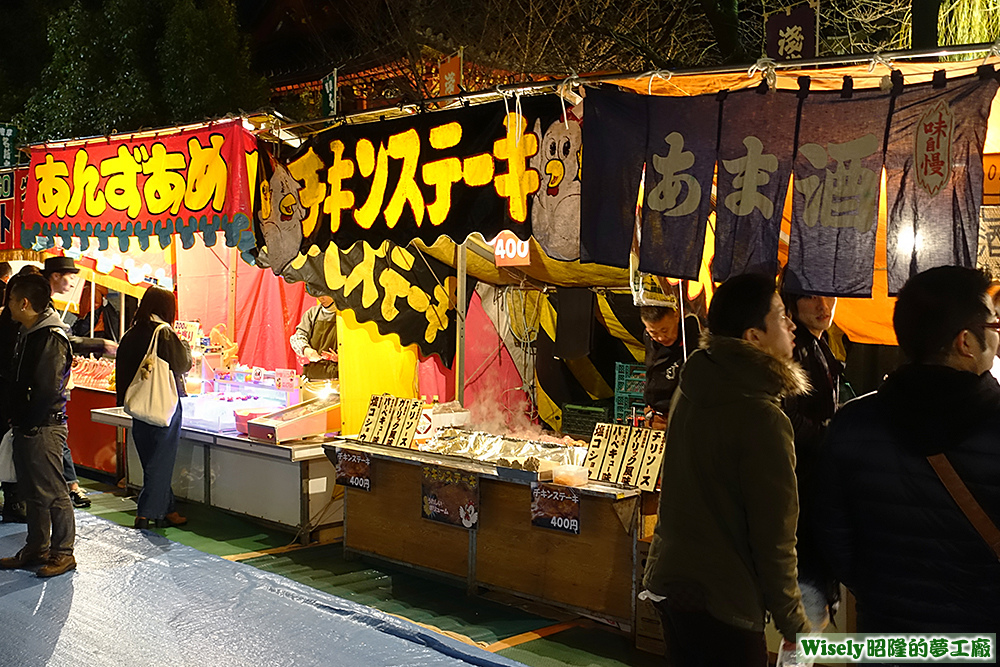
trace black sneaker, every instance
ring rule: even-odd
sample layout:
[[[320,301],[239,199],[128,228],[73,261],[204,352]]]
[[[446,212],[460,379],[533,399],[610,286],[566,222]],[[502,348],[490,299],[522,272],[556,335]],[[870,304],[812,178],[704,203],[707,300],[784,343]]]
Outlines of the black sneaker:
[[[77,508],[89,508],[91,505],[91,501],[85,494],[82,489],[76,489],[69,492],[73,506]]]

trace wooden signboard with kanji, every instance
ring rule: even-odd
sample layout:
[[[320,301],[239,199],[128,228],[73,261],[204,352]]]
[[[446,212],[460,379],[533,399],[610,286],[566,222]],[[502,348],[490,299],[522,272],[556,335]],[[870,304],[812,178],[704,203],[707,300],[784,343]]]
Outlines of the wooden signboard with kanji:
[[[657,483],[665,449],[665,431],[621,425],[597,424],[587,453],[586,464],[590,480],[608,482],[638,488],[645,491],[654,491]]]

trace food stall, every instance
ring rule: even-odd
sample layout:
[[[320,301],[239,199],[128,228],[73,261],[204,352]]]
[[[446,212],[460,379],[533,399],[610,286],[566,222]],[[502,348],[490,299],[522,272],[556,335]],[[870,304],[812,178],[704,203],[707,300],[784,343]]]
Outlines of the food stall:
[[[359,435],[334,439],[323,447],[337,468],[337,480],[346,486],[344,542],[346,553],[371,556],[422,570],[464,585],[471,594],[486,590],[508,593],[599,619],[626,629],[634,627],[637,543],[643,532],[639,503],[642,492],[654,490],[663,451],[663,433],[629,426],[598,425],[591,443],[543,435],[540,431],[518,437],[467,429],[468,411],[454,406],[421,406],[422,401],[403,401],[423,408],[420,420],[425,432],[412,437],[404,410],[384,407],[391,397],[374,397]]]
[[[296,384],[276,387],[271,377],[233,379],[231,371],[219,371],[209,391],[182,398],[182,428],[172,485],[176,497],[251,517],[295,533],[303,543],[334,540],[341,536],[343,502],[341,493],[335,488],[332,465],[324,455],[322,445],[326,436],[340,429],[339,396],[335,384],[301,388]],[[131,418],[120,406],[92,410],[93,422],[121,429],[125,434],[125,480],[128,487],[136,490],[142,486],[142,469],[131,436]]]

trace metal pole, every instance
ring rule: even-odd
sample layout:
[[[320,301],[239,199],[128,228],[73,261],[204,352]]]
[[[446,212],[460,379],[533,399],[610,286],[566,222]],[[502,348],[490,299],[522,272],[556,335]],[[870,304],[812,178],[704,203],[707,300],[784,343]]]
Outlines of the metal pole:
[[[458,284],[457,289],[456,318],[456,336],[455,375],[456,389],[455,398],[459,403],[464,405],[465,364],[465,330],[467,277],[466,260],[466,253],[467,247],[465,241],[461,244],[456,246],[457,257],[456,268]]]
[[[90,337],[93,338],[95,333],[95,297],[96,283],[91,279],[90,292]]]
[[[124,291],[120,291],[120,325],[119,340],[123,337],[126,329],[126,295]]]

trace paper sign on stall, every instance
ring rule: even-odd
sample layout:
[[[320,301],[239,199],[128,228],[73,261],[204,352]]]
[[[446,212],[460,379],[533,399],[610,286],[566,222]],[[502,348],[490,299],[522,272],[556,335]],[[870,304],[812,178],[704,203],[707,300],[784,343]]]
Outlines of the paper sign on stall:
[[[418,399],[405,399],[385,394],[372,396],[359,437],[361,441],[408,448],[411,446],[423,407],[422,401]]]
[[[612,426],[608,424],[598,423],[595,427],[586,458],[586,464],[589,479],[594,480],[598,480],[600,471],[606,451],[606,440]]]
[[[531,482],[531,489],[532,498],[531,505],[532,525],[575,534],[580,534],[580,497],[578,492],[572,487],[536,482]]]
[[[643,460],[643,456],[648,447],[648,443],[652,430],[645,428],[633,428],[624,457],[620,479],[620,483],[626,486],[636,486],[638,474]]]
[[[375,442],[374,437],[379,414],[382,402],[383,396],[379,395],[372,395],[359,436],[359,440],[363,442]]]
[[[624,459],[624,452],[630,433],[631,427],[620,425],[613,425],[607,445],[607,451],[599,475],[599,481],[618,483]]]
[[[639,473],[636,479],[636,486],[644,491],[654,491],[658,480],[665,451],[665,440],[666,432],[661,430],[651,430],[646,450],[642,456],[642,464],[639,469]]]
[[[196,344],[200,336],[201,328],[200,322],[196,321],[175,321],[173,328],[178,337],[182,340],[192,345]]]
[[[665,431],[621,425],[597,424],[586,457],[589,479],[636,487],[648,491],[655,491],[664,452],[665,438]]]
[[[367,491],[371,491],[371,459],[368,453],[338,447],[336,450],[337,454],[336,467],[336,483],[342,485]]]
[[[476,529],[478,524],[479,488],[477,474],[438,466],[424,465],[422,469],[422,517],[431,520],[468,529]]]

